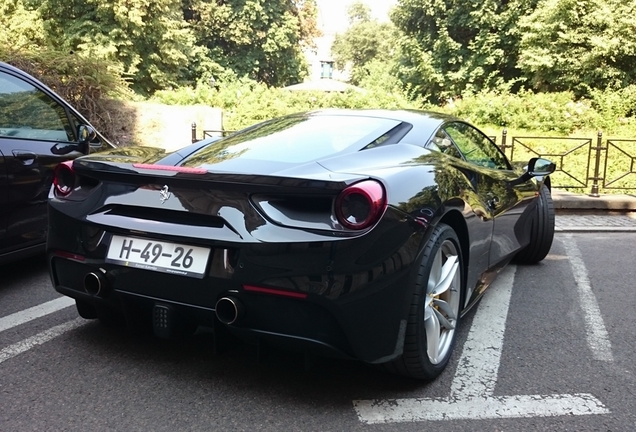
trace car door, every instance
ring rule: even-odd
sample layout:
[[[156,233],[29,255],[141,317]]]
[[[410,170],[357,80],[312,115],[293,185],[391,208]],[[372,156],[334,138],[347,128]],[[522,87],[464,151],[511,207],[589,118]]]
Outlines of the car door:
[[[514,171],[504,155],[494,143],[484,134],[469,124],[462,122],[452,122],[444,126],[444,130],[450,137],[464,159],[474,167],[471,181],[486,210],[493,219],[492,239],[488,258],[489,268],[515,253],[520,247],[520,235],[524,229],[521,225],[524,221],[521,216],[536,195],[537,189],[533,181],[519,183],[512,181],[519,178],[519,174]]]
[[[80,121],[68,111],[66,106],[45,91],[37,87],[36,83],[10,70],[0,70],[0,151],[3,156],[3,163],[0,169],[5,171],[4,186],[0,185],[0,194],[4,193],[4,198],[0,196],[2,207],[0,221],[4,220],[5,234],[0,240],[0,253],[27,248],[44,243],[46,238],[47,218],[46,204],[54,169],[59,163],[82,155],[79,151],[73,150],[66,154],[58,149],[68,143],[77,143],[77,127]]]
[[[8,186],[7,188],[8,179],[6,167],[4,156],[0,148],[0,249],[1,251],[3,240],[4,242],[6,236],[6,232],[8,209]]]

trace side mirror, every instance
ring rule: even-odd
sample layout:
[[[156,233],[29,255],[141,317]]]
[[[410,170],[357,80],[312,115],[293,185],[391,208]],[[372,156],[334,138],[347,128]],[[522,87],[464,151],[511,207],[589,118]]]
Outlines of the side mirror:
[[[544,177],[549,175],[553,173],[556,169],[556,165],[552,162],[546,159],[540,158],[532,158],[528,163],[526,168],[524,169],[524,173],[518,178],[509,182],[509,186],[515,186],[524,183],[534,177]]]
[[[80,125],[78,129],[78,131],[79,143],[82,144],[86,143],[87,144],[94,140],[97,136],[96,132],[91,126],[87,125]]]
[[[529,162],[527,168],[527,173],[534,177],[543,177],[551,174],[555,171],[556,167],[554,163],[549,160],[541,158],[532,158]]]
[[[101,142],[98,138],[97,132],[90,125],[80,125],[78,128],[78,143],[58,143],[53,146],[51,150],[53,154],[60,155],[65,155],[74,151],[78,151],[84,154],[88,154],[91,147],[101,147]]]
[[[78,129],[78,135],[79,139],[78,141],[79,149],[83,154],[88,154],[90,147],[101,147],[101,143],[98,139],[96,142],[97,137],[97,133],[93,127],[88,125],[80,125]]]

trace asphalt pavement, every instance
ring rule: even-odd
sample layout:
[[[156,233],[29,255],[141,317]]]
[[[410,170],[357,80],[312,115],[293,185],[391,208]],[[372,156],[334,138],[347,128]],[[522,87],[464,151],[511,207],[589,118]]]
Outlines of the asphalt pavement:
[[[616,195],[602,194],[597,197],[583,194],[577,194],[559,190],[553,190],[552,195],[556,214],[555,229],[558,232],[636,232],[636,195],[630,194],[622,194]]]

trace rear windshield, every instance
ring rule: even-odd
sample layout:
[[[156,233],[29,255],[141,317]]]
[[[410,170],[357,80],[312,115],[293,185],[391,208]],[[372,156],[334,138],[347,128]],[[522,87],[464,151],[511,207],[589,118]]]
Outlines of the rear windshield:
[[[185,165],[190,166],[219,163],[225,160],[236,158],[295,163],[307,162],[331,155],[351,147],[358,150],[378,140],[401,122],[395,120],[382,118],[329,115],[312,115],[286,117],[263,123],[216,142],[196,153],[186,161]]]

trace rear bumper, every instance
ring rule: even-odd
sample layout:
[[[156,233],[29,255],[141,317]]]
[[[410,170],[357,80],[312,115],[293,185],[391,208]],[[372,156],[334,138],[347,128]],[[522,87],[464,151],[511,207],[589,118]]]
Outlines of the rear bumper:
[[[372,363],[386,361],[401,354],[406,320],[411,298],[410,283],[422,234],[391,212],[370,234],[354,239],[335,239],[326,236],[322,242],[279,244],[224,244],[212,241],[197,241],[214,250],[205,277],[199,279],[139,269],[108,263],[104,260],[112,232],[75,219],[50,207],[49,215],[50,225],[47,251],[51,276],[55,289],[65,295],[124,314],[136,314],[148,320],[155,305],[167,305],[178,315],[196,324],[212,327],[220,324],[215,315],[215,304],[223,296],[231,296],[243,303],[245,314],[228,327],[230,331],[249,341],[264,341],[301,349],[308,349],[323,354],[349,357]],[[85,277],[92,272],[103,279],[104,289],[98,293],[85,287]],[[253,292],[245,289],[246,284],[271,288],[274,292]],[[301,293],[303,298],[284,296],[280,292]],[[147,235],[169,241],[184,241],[184,239]],[[94,239],[97,233],[100,240],[97,245]]]

